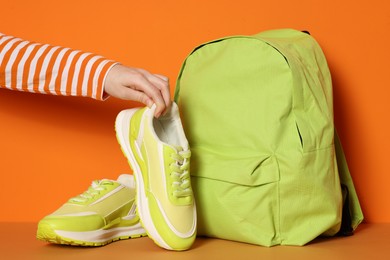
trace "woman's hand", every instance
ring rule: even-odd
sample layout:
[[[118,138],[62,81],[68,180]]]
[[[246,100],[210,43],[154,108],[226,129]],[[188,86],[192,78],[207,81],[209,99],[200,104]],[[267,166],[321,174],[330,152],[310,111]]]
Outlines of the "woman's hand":
[[[104,91],[108,94],[114,97],[126,100],[131,100],[140,102],[151,108],[152,104],[156,104],[156,108],[155,117],[158,117],[164,113],[171,104],[169,83],[168,78],[162,75],[153,74],[143,69],[129,67],[118,64],[111,68],[106,77],[104,85]]]

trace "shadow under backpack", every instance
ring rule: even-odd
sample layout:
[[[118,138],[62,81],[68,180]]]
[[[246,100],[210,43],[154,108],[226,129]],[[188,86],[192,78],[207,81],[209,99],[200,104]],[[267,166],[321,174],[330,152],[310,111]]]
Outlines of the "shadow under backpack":
[[[179,106],[185,132],[191,147],[191,178],[198,214],[198,235],[213,237],[266,246],[281,245],[304,245],[319,236],[350,235],[364,218],[339,140],[335,132],[333,116],[332,82],[325,57],[317,42],[307,33],[289,29],[267,31],[253,36],[236,36],[223,38],[203,44],[194,49],[185,60],[178,77],[175,93],[175,100]]]

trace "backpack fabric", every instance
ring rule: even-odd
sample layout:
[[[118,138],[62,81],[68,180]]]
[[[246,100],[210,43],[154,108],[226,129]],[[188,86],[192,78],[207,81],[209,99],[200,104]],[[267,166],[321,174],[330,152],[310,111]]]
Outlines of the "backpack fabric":
[[[179,106],[185,132],[191,147],[191,174],[198,214],[198,235],[213,237],[267,246],[280,245],[303,245],[321,235],[350,234],[362,220],[363,216],[343,152],[334,128],[333,115],[332,85],[330,73],[323,52],[313,37],[306,33],[290,29],[268,31],[252,36],[236,36],[223,38],[203,44],[194,49],[186,59],[178,77],[175,93],[175,100]]]

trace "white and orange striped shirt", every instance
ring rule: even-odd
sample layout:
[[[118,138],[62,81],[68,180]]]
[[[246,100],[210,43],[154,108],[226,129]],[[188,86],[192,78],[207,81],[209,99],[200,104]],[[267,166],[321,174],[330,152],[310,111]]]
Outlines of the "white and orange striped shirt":
[[[117,63],[94,54],[57,46],[54,46],[26,41],[12,36],[8,36],[0,33],[0,88],[4,88],[37,93],[48,94],[72,96],[81,96],[90,97],[99,100],[103,100],[103,87],[105,78],[110,68]]]

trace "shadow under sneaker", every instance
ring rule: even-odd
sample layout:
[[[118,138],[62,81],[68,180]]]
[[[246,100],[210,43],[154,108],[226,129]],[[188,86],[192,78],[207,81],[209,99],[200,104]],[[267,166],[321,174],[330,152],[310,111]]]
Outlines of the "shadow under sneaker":
[[[136,214],[135,197],[135,185],[133,175],[121,174],[117,181],[109,180],[105,179],[93,182],[87,191],[71,199],[57,210],[51,214],[43,218],[38,224],[37,239],[52,243],[69,245],[86,246],[102,246],[117,240],[146,236],[145,230],[142,227]]]
[[[118,141],[134,172],[137,191],[136,199],[137,209],[142,224],[150,238],[161,247],[171,250],[185,250],[190,248],[196,237],[196,209],[190,179],[189,165],[191,153],[182,126],[177,105],[173,103],[171,109],[165,115],[158,118],[154,118],[155,105],[150,108],[138,108],[121,111],[118,115],[116,121],[116,132]]]

